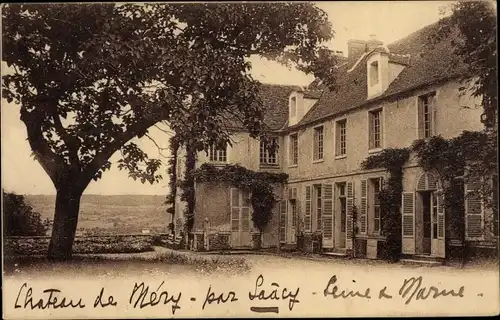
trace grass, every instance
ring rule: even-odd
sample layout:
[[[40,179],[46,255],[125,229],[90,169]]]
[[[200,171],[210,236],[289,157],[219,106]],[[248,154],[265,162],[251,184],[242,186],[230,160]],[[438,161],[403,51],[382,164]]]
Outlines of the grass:
[[[199,274],[203,274],[224,273],[234,275],[243,275],[250,271],[250,266],[244,258],[240,257],[214,257],[200,256],[184,252],[170,252],[149,252],[138,254],[75,254],[72,260],[63,262],[52,262],[47,260],[45,256],[37,255],[38,256],[4,257],[4,271],[7,275],[32,273],[35,274],[46,274],[51,275],[65,272],[69,275],[78,274],[92,274],[97,275],[104,272],[107,273],[110,271],[116,274],[126,275],[135,272],[146,273],[153,269],[168,270],[182,268],[181,272],[186,272],[193,271]]]

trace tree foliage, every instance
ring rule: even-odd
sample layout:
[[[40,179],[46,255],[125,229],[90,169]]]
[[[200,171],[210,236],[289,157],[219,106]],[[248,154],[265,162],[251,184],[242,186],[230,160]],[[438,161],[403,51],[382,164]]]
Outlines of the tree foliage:
[[[454,30],[458,30],[461,35],[461,41],[455,42],[455,52],[465,64],[467,71],[466,79],[472,82],[471,90],[473,95],[481,97],[485,115],[484,124],[489,128],[494,128],[497,123],[498,106],[497,45],[497,25],[496,2],[490,1],[464,1],[462,0],[450,5],[451,15],[442,19],[437,33],[432,36],[433,40],[440,40]],[[471,81],[470,75],[474,77]]]
[[[3,218],[3,230],[4,236],[45,236],[51,221],[48,219],[43,220],[38,212],[34,211],[32,207],[25,200],[24,196],[15,194],[15,193],[6,192],[2,189],[2,200],[3,208],[2,212]]]

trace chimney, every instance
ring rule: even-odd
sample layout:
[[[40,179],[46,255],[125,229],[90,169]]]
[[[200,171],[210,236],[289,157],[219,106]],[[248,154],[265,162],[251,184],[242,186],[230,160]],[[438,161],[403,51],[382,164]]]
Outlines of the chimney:
[[[363,53],[365,53],[367,45],[366,41],[360,40],[355,40],[353,39],[348,41],[348,58],[356,58],[360,57]]]
[[[376,35],[375,34],[371,34],[370,36],[370,40],[367,41],[367,51],[370,51],[380,46],[383,46],[383,42],[379,40],[376,39]]]

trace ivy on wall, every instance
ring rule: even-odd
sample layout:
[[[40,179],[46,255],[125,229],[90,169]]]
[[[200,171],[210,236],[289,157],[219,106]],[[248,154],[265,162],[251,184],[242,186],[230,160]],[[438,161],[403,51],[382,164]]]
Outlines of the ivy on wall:
[[[406,148],[388,148],[367,158],[361,165],[363,169],[367,170],[379,168],[384,168],[390,175],[388,180],[381,189],[379,193],[380,207],[383,214],[381,221],[381,232],[386,238],[385,246],[381,253],[382,258],[387,260],[394,261],[398,260],[401,253],[401,217],[400,213],[401,199],[401,194],[403,190],[403,167],[409,158],[410,154],[410,149]]]
[[[194,220],[195,194],[195,182],[194,173],[197,155],[195,147],[190,146],[186,146],[186,163],[184,179],[178,182],[181,191],[180,200],[186,202],[186,207],[184,212],[185,222],[185,228],[187,233],[191,232],[193,226]]]
[[[495,132],[489,131],[474,132],[465,130],[460,136],[450,139],[445,139],[440,136],[436,136],[426,140],[418,140],[413,143],[412,149],[417,155],[420,164],[426,171],[435,170],[440,175],[444,197],[444,206],[446,211],[453,214],[447,215],[449,229],[454,237],[462,241],[462,258],[466,259],[465,222],[465,202],[464,183],[490,177],[497,171],[497,138]],[[486,207],[491,207],[493,204],[491,200],[493,192],[491,183],[486,179],[477,192],[482,198]]]
[[[171,156],[168,161],[168,166],[167,171],[169,178],[169,184],[168,182],[169,189],[169,193],[166,197],[165,203],[168,207],[166,212],[174,216],[175,212],[177,185],[177,170],[178,152],[180,145],[178,141],[174,135],[169,140],[169,147]]]
[[[253,209],[252,216],[252,220],[255,226],[261,233],[272,217],[272,210],[278,200],[273,191],[273,185],[286,183],[288,179],[288,175],[284,173],[256,172],[239,165],[228,165],[218,168],[210,164],[205,163],[199,168],[191,172],[192,176],[196,181],[212,183],[226,183],[233,187],[250,192],[251,196],[250,201]]]
[[[445,139],[440,136],[435,136],[425,140],[415,140],[411,148],[385,149],[379,153],[368,157],[360,166],[365,169],[385,168],[390,174],[389,179],[382,189],[379,194],[381,210],[384,214],[382,220],[382,232],[386,237],[386,247],[382,254],[384,259],[397,260],[401,251],[401,219],[400,212],[403,175],[403,166],[408,160],[411,152],[415,152],[419,165],[426,171],[437,171],[440,177],[445,201],[444,200],[445,211],[454,213],[447,216],[448,224],[452,234],[461,238],[462,245],[466,246],[465,233],[464,182],[484,177],[488,177],[497,172],[497,140],[496,133],[489,131],[464,131],[460,136],[450,139]],[[487,206],[492,206],[491,197],[493,191],[490,183],[484,183],[479,191]]]

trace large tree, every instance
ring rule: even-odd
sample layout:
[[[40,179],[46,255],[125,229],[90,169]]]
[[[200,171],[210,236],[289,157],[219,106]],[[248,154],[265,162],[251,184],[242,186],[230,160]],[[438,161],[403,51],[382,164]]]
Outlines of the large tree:
[[[481,97],[484,111],[482,120],[487,129],[496,129],[497,124],[498,106],[498,77],[497,54],[497,25],[496,2],[486,0],[484,1],[467,1],[461,0],[449,5],[443,13],[449,14],[440,21],[438,32],[433,36],[434,40],[439,40],[456,30],[461,35],[460,40],[455,42],[455,53],[465,65],[468,72],[464,75],[464,80],[468,81],[470,85],[471,93],[475,96]]]
[[[157,172],[161,161],[148,157],[131,139],[147,135],[148,129],[159,122],[167,122],[184,144],[203,150],[213,143],[229,142],[228,121],[238,120],[256,138],[264,131],[262,107],[258,98],[259,84],[250,75],[251,66],[247,59],[253,54],[283,62],[290,61],[299,69],[333,83],[331,68],[335,63],[334,57],[322,43],[332,38],[333,32],[325,12],[310,3],[180,4],[81,4],[7,5],[2,10],[3,39],[3,59],[13,71],[3,76],[3,97],[20,105],[20,117],[26,126],[28,139],[33,154],[52,181],[57,193],[53,229],[48,255],[52,259],[70,259],[77,225],[81,195],[91,181],[99,179],[104,171],[111,167],[109,157],[121,150],[120,168],[128,169],[131,177],[152,183],[162,178]]]

